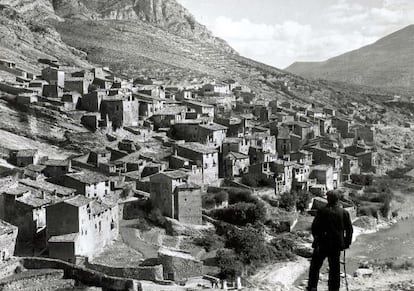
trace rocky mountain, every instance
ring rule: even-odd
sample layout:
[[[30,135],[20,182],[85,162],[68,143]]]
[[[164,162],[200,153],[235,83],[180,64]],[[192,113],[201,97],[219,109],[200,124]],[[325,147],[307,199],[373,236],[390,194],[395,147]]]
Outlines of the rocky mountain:
[[[405,28],[383,38],[372,44],[351,52],[335,57],[323,62],[297,62],[285,69],[288,71],[306,77],[348,82],[356,84],[381,87],[396,88],[414,88],[414,24]]]
[[[173,0],[114,0],[105,1],[75,0],[53,0],[53,7],[58,15],[65,18],[93,19],[120,20],[140,20],[159,27],[173,33],[189,38],[193,38],[220,46],[224,50],[230,52],[235,52],[225,42],[214,37],[206,27],[197,22],[188,10]]]

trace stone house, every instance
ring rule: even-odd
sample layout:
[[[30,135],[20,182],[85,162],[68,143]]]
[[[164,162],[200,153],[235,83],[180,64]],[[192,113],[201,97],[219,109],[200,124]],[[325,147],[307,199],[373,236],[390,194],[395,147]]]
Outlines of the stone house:
[[[22,149],[20,150],[11,150],[9,159],[11,163],[19,167],[24,167],[30,164],[38,165],[40,157],[39,153],[37,149]]]
[[[151,119],[154,125],[154,129],[156,130],[160,128],[168,128],[173,124],[180,121],[185,119],[185,115],[187,110],[187,108],[182,106],[175,106],[173,107],[167,107],[160,110],[152,115]]]
[[[45,167],[44,172],[45,176],[48,177],[59,177],[63,175],[72,171],[71,162],[71,160],[61,160],[49,159],[43,163]]]
[[[188,175],[186,172],[179,170],[175,170],[173,171],[168,171],[155,174],[149,177],[150,181],[150,198],[154,206],[161,210],[164,215],[173,218],[175,217],[174,212],[174,193],[177,186],[183,185],[187,183]]]
[[[334,171],[334,168],[330,165],[315,165],[311,166],[311,173],[310,178],[312,179],[316,179],[318,184],[321,184],[326,186],[326,190],[328,191],[336,189],[339,187],[340,179],[338,172]]]
[[[239,177],[248,172],[248,169],[250,165],[250,159],[248,155],[237,152],[230,152],[224,156],[224,176],[228,178]]]
[[[227,127],[227,137],[239,137],[244,135],[245,131],[245,120],[236,117],[232,117],[216,116],[213,121],[226,127]]]
[[[371,126],[358,126],[355,130],[355,138],[359,141],[363,140],[366,144],[373,144],[375,141],[375,128]]]
[[[228,85],[224,83],[215,83],[213,84],[206,84],[199,90],[201,95],[206,96],[217,96],[228,95],[232,92],[229,89]]]
[[[194,183],[201,185],[207,185],[215,183],[218,181],[219,167],[218,154],[218,150],[214,148],[198,143],[194,142],[188,142],[190,143],[177,144],[175,150],[175,155],[191,160],[195,164],[200,168],[201,168],[201,172],[196,175],[193,175]]]
[[[28,86],[29,89],[32,90],[38,94],[36,95],[42,95],[43,91],[43,87],[46,85],[50,85],[49,84],[47,81],[43,80],[36,80],[38,79],[30,81],[30,82]]]
[[[58,86],[59,85],[44,85],[43,87],[42,96],[49,98],[62,98],[64,93],[64,89],[63,88]]]
[[[46,223],[46,206],[54,203],[65,197],[72,195],[74,190],[52,184],[45,181],[22,180],[20,184],[13,188],[9,189],[2,194],[2,219],[18,227],[19,229],[17,239],[17,252],[36,254],[34,253],[44,248],[44,239]]]
[[[292,147],[289,129],[285,127],[280,127],[278,130],[276,143],[278,156],[281,158],[293,151],[292,150]]]
[[[346,137],[349,135],[350,131],[350,129],[351,121],[350,121],[346,119],[335,116],[335,117],[332,118],[332,126],[337,129],[337,130],[341,135],[342,137]]]
[[[275,136],[271,136],[269,133],[265,132],[255,132],[249,135],[246,135],[246,138],[249,143],[250,147],[255,147],[259,149],[263,152],[265,153],[269,153],[273,155],[277,155],[276,148],[276,138]]]
[[[213,105],[203,103],[198,101],[191,100],[187,100],[184,102],[188,108],[193,110],[202,116],[206,116],[212,118],[214,118],[215,114],[214,107]]]
[[[18,230],[19,229],[15,226],[2,220],[0,220],[0,266],[10,260],[13,255],[14,255],[15,249]]]
[[[76,263],[77,257],[86,257],[90,259],[94,257],[97,253],[101,252],[103,248],[117,238],[119,227],[119,212],[117,204],[106,201],[93,200],[80,195],[74,197],[55,204],[51,205],[46,208],[46,217],[47,231],[46,238],[50,257]]]
[[[69,78],[66,78],[65,81],[65,90],[70,91],[74,91],[79,92],[82,96],[88,93],[90,83],[85,78],[81,77],[73,77]]]
[[[232,79],[228,79],[223,81],[222,82],[222,83],[227,84],[229,91],[231,92],[235,89],[241,85],[236,81]]]
[[[227,131],[227,127],[224,126],[216,123],[208,123],[206,124],[199,124],[198,127],[198,141],[203,144],[216,148],[222,148],[223,140],[225,139]]]
[[[33,93],[21,93],[17,95],[16,100],[17,103],[26,105],[38,102],[38,96],[37,96],[34,91]]]
[[[310,166],[305,164],[295,163],[293,165],[293,175],[292,188],[295,190],[307,190],[308,188],[308,184],[310,173]]]
[[[290,159],[291,161],[295,161],[301,164],[310,165],[314,164],[313,163],[313,153],[309,151],[305,150],[301,150],[297,152],[295,152],[290,154]]]
[[[84,171],[73,173],[68,173],[61,177],[61,179],[63,186],[75,189],[77,193],[85,196],[89,198],[95,198],[97,197],[102,198],[106,195],[111,193],[110,181],[109,177],[93,171],[83,170]]]
[[[98,88],[106,90],[111,88],[113,83],[114,82],[110,79],[103,78],[99,78],[95,77],[92,84],[98,87]]]
[[[201,225],[202,223],[202,202],[201,187],[195,184],[191,183],[185,183],[176,187],[173,193],[173,201],[172,218],[173,218],[183,223]]]
[[[358,158],[356,157],[344,154],[342,156],[343,163],[342,172],[342,180],[345,181],[349,181],[352,174],[360,174],[361,170],[359,164]]]
[[[162,86],[156,85],[152,84],[154,85],[142,85],[138,87],[138,91],[136,91],[140,94],[149,96],[155,98],[165,99],[165,88]]]
[[[144,120],[152,116],[157,112],[161,110],[165,107],[165,100],[160,98],[152,97],[147,95],[141,94],[133,94],[134,97],[136,97],[139,103],[139,118],[140,120]]]
[[[235,152],[247,155],[249,154],[249,150],[250,146],[247,140],[243,137],[226,137],[223,141],[222,151],[223,155],[224,156],[231,152]]]
[[[42,79],[46,81],[51,85],[56,85],[56,86],[61,88],[65,88],[65,72],[56,68],[50,67],[45,67],[41,72]]]
[[[181,251],[162,248],[158,251],[158,256],[163,266],[164,276],[164,280],[179,281],[185,281],[191,278],[197,277],[201,277],[203,274],[202,270],[203,268],[203,263],[195,258],[191,255],[187,253]]]
[[[101,114],[101,119],[105,120],[108,119],[112,124],[113,128],[119,128],[125,126],[135,126],[138,124],[139,114],[139,103],[137,99],[133,96],[127,97],[120,95],[113,96],[107,96],[103,98],[100,110]]]
[[[103,90],[99,89],[84,95],[81,100],[81,108],[90,112],[100,112],[101,106],[101,105],[103,98],[109,95],[109,90]]]
[[[81,94],[76,91],[73,91],[69,92],[65,92],[62,97],[62,102],[65,104],[63,105],[65,110],[73,111],[77,109],[79,104],[82,99],[81,96],[82,98]]]

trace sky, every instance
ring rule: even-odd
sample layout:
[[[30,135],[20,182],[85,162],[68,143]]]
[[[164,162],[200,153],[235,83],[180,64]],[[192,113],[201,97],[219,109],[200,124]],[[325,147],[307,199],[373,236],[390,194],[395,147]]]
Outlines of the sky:
[[[370,44],[391,33],[414,23],[414,0],[177,0],[192,13],[199,22],[205,25],[212,31],[214,35],[225,40],[242,55],[283,69],[296,61],[322,61],[346,52]]]

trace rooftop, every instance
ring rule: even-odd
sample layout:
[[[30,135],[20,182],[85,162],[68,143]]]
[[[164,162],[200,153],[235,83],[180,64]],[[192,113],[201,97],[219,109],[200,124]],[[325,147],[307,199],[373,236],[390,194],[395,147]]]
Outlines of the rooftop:
[[[249,156],[242,153],[236,152],[229,152],[226,156],[225,158],[234,159],[248,159],[249,157]]]
[[[164,248],[160,248],[158,252],[160,256],[176,257],[178,258],[190,260],[194,261],[198,261],[197,259],[190,254],[186,253],[176,250]]]
[[[98,200],[93,200],[91,203],[91,211],[93,215],[96,215],[104,212],[110,208],[109,206],[102,202],[96,201]]]
[[[43,163],[45,164],[43,165],[50,166],[68,166],[70,162],[69,160],[61,160],[53,159],[49,159]]]
[[[180,114],[184,112],[186,112],[186,107],[180,106],[171,106],[164,108],[154,113],[154,115],[176,115]]]
[[[66,200],[64,200],[64,203],[77,207],[85,206],[85,205],[89,204],[92,200],[82,195],[78,195],[74,197]]]
[[[5,194],[15,196],[19,196],[31,191],[32,190],[28,187],[19,185],[19,186],[11,188],[9,188],[3,192]]]
[[[36,149],[21,149],[23,150],[18,150],[16,156],[19,157],[31,157],[37,154],[38,152],[38,150]]]
[[[188,174],[186,172],[179,170],[176,170],[172,171],[167,171],[160,173],[162,174],[171,178],[171,179],[175,179],[184,178],[188,177]]]
[[[177,186],[178,189],[199,189],[202,188],[198,185],[193,183],[185,183],[185,184]]]
[[[25,186],[31,187],[36,189],[58,194],[62,196],[68,196],[73,194],[76,190],[71,188],[65,187],[58,185],[45,181],[40,181],[28,179],[24,179],[19,181],[19,183],[24,185]]]
[[[209,130],[216,131],[225,130],[229,129],[227,127],[216,123],[209,123],[207,124],[200,124],[199,127]]]
[[[184,102],[190,105],[200,106],[204,107],[208,107],[212,108],[213,106],[214,105],[207,104],[199,101],[191,100],[187,100]]]
[[[18,230],[17,229],[17,227],[7,222],[0,219],[0,235],[7,234],[12,231]]]
[[[217,149],[213,148],[214,147],[209,147],[200,143],[196,142],[185,142],[187,143],[177,145],[178,147],[190,150],[196,152],[204,154],[217,153]]]
[[[81,171],[83,172],[77,172],[64,175],[73,179],[89,185],[101,182],[108,181],[109,179],[108,177],[102,174],[96,172],[84,170]]]
[[[78,237],[78,233],[69,233],[71,234],[66,234],[57,236],[53,236],[47,241],[50,243],[70,242],[74,242],[77,238]]]

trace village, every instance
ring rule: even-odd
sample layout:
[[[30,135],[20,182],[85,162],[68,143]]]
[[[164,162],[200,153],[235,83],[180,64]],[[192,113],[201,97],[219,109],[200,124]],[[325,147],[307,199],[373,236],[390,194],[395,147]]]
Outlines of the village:
[[[230,207],[229,196],[213,194],[229,188],[250,191],[251,195],[276,201],[296,193],[308,193],[310,199],[302,211],[308,215],[324,204],[327,191],[341,189],[345,194],[363,188],[356,178],[382,174],[375,145],[377,128],[368,120],[358,117],[363,109],[352,103],[340,112],[332,107],[295,100],[288,101],[270,100],[257,95],[252,89],[234,80],[213,80],[184,87],[171,87],[153,78],[138,78],[131,80],[116,76],[109,68],[97,67],[86,69],[65,66],[54,60],[42,59],[38,61],[41,70],[38,74],[21,69],[12,60],[0,60],[0,70],[16,76],[15,82],[0,82],[0,90],[14,96],[13,103],[26,108],[46,108],[73,117],[89,131],[102,133],[108,141],[103,146],[60,160],[41,155],[38,148],[17,149],[1,148],[2,157],[17,170],[16,175],[3,177],[0,199],[0,216],[2,228],[0,235],[1,256],[0,266],[13,266],[17,257],[38,257],[55,259],[114,276],[172,286],[190,286],[194,288],[242,289],[244,284],[239,277],[230,282],[214,276],[203,263],[204,250],[187,247],[183,242],[193,235],[211,229],[218,219],[209,215],[210,211]],[[161,230],[158,234],[153,230],[137,231],[128,223],[149,214]],[[287,233],[294,228],[298,220],[299,209],[287,210]],[[357,214],[356,207],[350,201],[346,206],[354,219]],[[291,84],[284,83],[284,90],[290,90]]]

